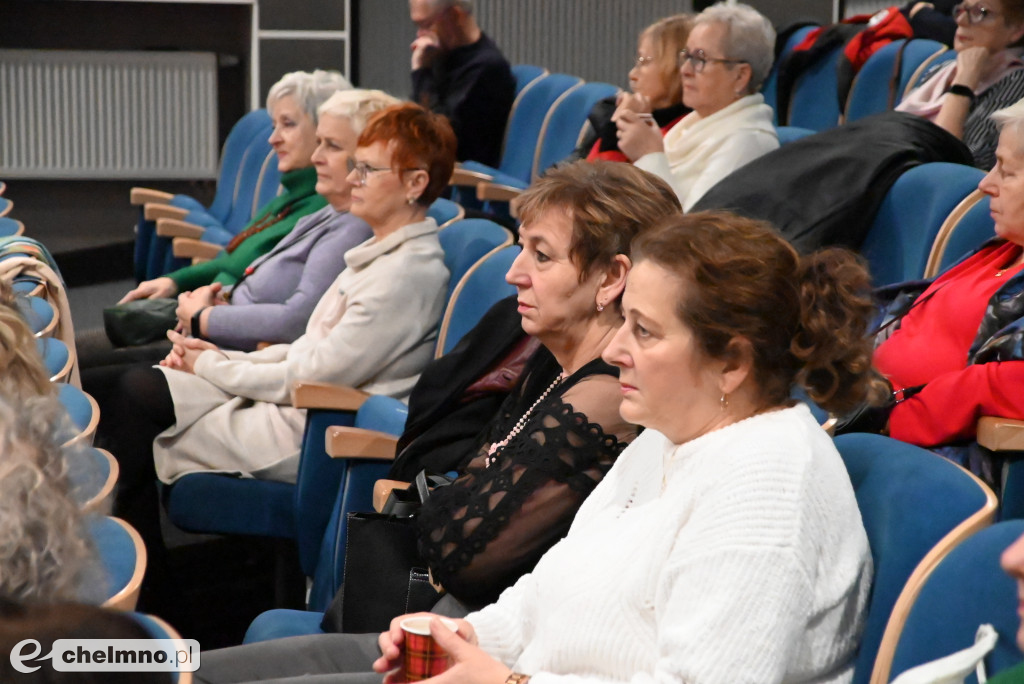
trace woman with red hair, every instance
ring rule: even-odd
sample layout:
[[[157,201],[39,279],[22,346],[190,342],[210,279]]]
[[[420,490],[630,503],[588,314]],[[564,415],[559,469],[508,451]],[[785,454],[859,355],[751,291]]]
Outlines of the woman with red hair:
[[[446,119],[414,104],[400,104],[381,110],[368,122],[349,161],[348,181],[353,185],[351,213],[369,223],[374,236],[345,253],[346,267],[318,303],[302,336],[290,344],[278,344],[250,353],[222,350],[210,342],[169,332],[174,347],[160,367],[135,366],[122,375],[112,405],[105,409],[100,438],[121,462],[121,480],[114,513],[127,519],[152,540],[159,540],[159,519],[154,478],[169,484],[188,472],[213,471],[294,483],[306,412],[290,406],[289,389],[299,379],[345,384],[373,393],[406,399],[424,366],[432,357],[437,326],[443,309],[448,278],[434,220],[425,213],[444,187],[454,167],[456,139]]]

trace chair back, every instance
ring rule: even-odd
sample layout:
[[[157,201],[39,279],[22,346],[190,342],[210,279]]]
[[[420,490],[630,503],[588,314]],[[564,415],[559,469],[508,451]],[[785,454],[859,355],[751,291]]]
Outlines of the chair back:
[[[994,650],[985,658],[986,672],[990,676],[1021,663],[1022,657],[1015,641],[1021,618],[1017,615],[1018,597],[1016,582],[1000,568],[1000,556],[1005,549],[1024,533],[1024,519],[997,523],[976,533],[951,550],[922,581],[899,638],[889,674],[891,678],[911,668],[946,656],[973,645],[979,624],[992,624],[999,636]],[[977,684],[976,675],[972,672],[965,681],[970,684]]]
[[[147,553],[140,535],[132,526],[120,519],[111,517],[101,517],[89,521],[89,530],[98,554],[101,565],[107,576],[107,585],[103,602],[103,607],[126,611],[134,609],[137,601],[147,563]]]
[[[762,85],[761,90],[766,102],[773,110],[773,121],[774,125],[779,125],[777,114],[777,86],[779,66],[792,51],[794,47],[802,41],[817,26],[809,25],[800,28],[791,33],[783,47],[776,57],[767,77]]]
[[[61,383],[58,387],[58,399],[65,410],[75,431],[66,443],[67,445],[78,444],[86,446],[91,445],[100,417],[99,407],[94,398],[76,386],[65,383]]]
[[[994,222],[990,214],[990,198],[978,189],[969,195],[953,210],[935,238],[925,271],[925,277],[933,277],[947,269],[962,257],[995,236]]]
[[[969,472],[929,451],[879,435],[849,434],[835,438],[835,442],[849,473],[869,542],[874,564],[874,579],[861,646],[855,662],[853,684],[888,682],[886,675],[900,631],[914,597],[912,586],[917,579],[925,576],[952,547],[994,519],[997,503],[992,491]]]
[[[119,476],[119,466],[111,454],[105,450],[90,447],[65,451],[70,495],[84,513],[100,513],[112,493]]]
[[[838,88],[837,64],[842,51],[842,45],[823,55],[813,63],[799,76],[793,88],[789,106],[789,116],[786,124],[821,131],[838,126],[840,114],[837,92]]]
[[[881,204],[860,248],[861,253],[867,260],[875,286],[880,286],[923,277],[932,245],[943,223],[959,202],[975,188],[985,174],[976,168],[944,162],[933,162],[919,165],[905,172],[893,183]]]
[[[496,223],[487,219],[474,218],[456,221],[437,234],[445,255],[444,262],[450,274],[446,297],[446,301],[450,299],[458,283],[471,267],[494,249],[512,244],[512,236],[510,232]]]
[[[803,138],[816,133],[816,131],[810,129],[793,126],[776,126],[776,132],[780,146]]]
[[[17,297],[16,305],[22,317],[28,325],[34,336],[39,337],[45,337],[51,335],[55,329],[59,320],[56,310],[46,299],[36,296]]]
[[[427,211],[427,215],[435,220],[440,229],[444,229],[452,223],[465,217],[465,210],[457,203],[445,198],[437,198],[430,206]]]
[[[55,338],[36,338],[36,345],[50,378],[51,382],[63,383],[68,381],[74,362],[74,356],[69,347],[62,340]]]
[[[215,195],[207,210],[211,215],[223,221],[227,216],[232,206],[239,174],[247,148],[256,135],[267,129],[271,122],[270,115],[266,109],[256,109],[245,114],[234,125],[226,138],[222,151]]]
[[[188,651],[188,646],[183,640],[179,632],[161,618],[147,614],[133,612],[129,616],[141,625],[153,639],[169,639],[181,643],[176,645],[176,650]],[[194,681],[192,671],[171,672],[171,680],[177,684],[190,684]]]
[[[938,66],[952,60],[956,59],[957,54],[955,50],[946,49],[938,51],[922,62],[908,80],[904,88],[900,101],[906,98],[912,91],[923,83],[927,77],[931,75]]]
[[[934,55],[947,49],[941,42],[924,39],[898,39],[884,46],[871,55],[855,76],[847,100],[844,121],[850,122],[878,113],[893,109],[900,101],[906,85],[921,64]]]
[[[234,192],[234,200],[230,211],[222,223],[223,228],[232,234],[236,234],[251,221],[253,214],[253,203],[259,187],[260,174],[263,169],[268,155],[273,151],[268,140],[272,128],[268,125],[257,133],[249,143],[240,168]]]
[[[506,132],[506,143],[499,171],[527,183],[531,180],[531,175],[542,128],[551,107],[560,96],[571,88],[579,86],[582,82],[579,77],[557,73],[545,76],[537,80],[521,93],[518,103],[510,116]]]
[[[589,82],[564,92],[552,106],[542,126],[539,146],[532,173],[532,179],[541,175],[549,168],[570,156],[575,149],[585,128],[591,110],[598,101],[613,96],[620,91],[618,87],[607,83]]]
[[[525,64],[512,65],[511,70],[516,82],[515,89],[515,93],[517,98],[530,84],[549,73],[547,69],[541,66]]]
[[[457,284],[444,314],[438,339],[436,358],[450,352],[466,333],[475,326],[486,312],[498,301],[516,293],[515,287],[505,281],[505,276],[520,251],[519,246],[505,246],[496,249],[477,262]]]

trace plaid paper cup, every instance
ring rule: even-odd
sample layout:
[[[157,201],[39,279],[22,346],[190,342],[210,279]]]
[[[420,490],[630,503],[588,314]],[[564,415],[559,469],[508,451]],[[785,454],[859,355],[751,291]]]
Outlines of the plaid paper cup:
[[[450,665],[448,654],[440,648],[430,634],[430,617],[412,617],[402,621],[400,625],[404,633],[404,672],[406,680],[411,681],[423,680],[440,674],[447,670]],[[451,620],[440,618],[443,624],[454,632],[457,628],[457,624]]]

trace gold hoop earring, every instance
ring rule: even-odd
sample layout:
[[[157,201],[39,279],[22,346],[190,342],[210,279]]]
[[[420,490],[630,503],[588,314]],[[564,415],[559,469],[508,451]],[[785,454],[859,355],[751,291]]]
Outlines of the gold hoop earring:
[[[723,393],[720,400],[720,405],[723,412],[728,409],[728,402],[726,394]]]

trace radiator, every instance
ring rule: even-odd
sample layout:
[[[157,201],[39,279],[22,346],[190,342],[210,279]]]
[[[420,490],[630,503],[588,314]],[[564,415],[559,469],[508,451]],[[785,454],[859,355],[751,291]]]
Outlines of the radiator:
[[[0,50],[0,178],[73,179],[174,179],[215,178],[218,152],[217,121],[216,56],[212,53],[36,50]]]

